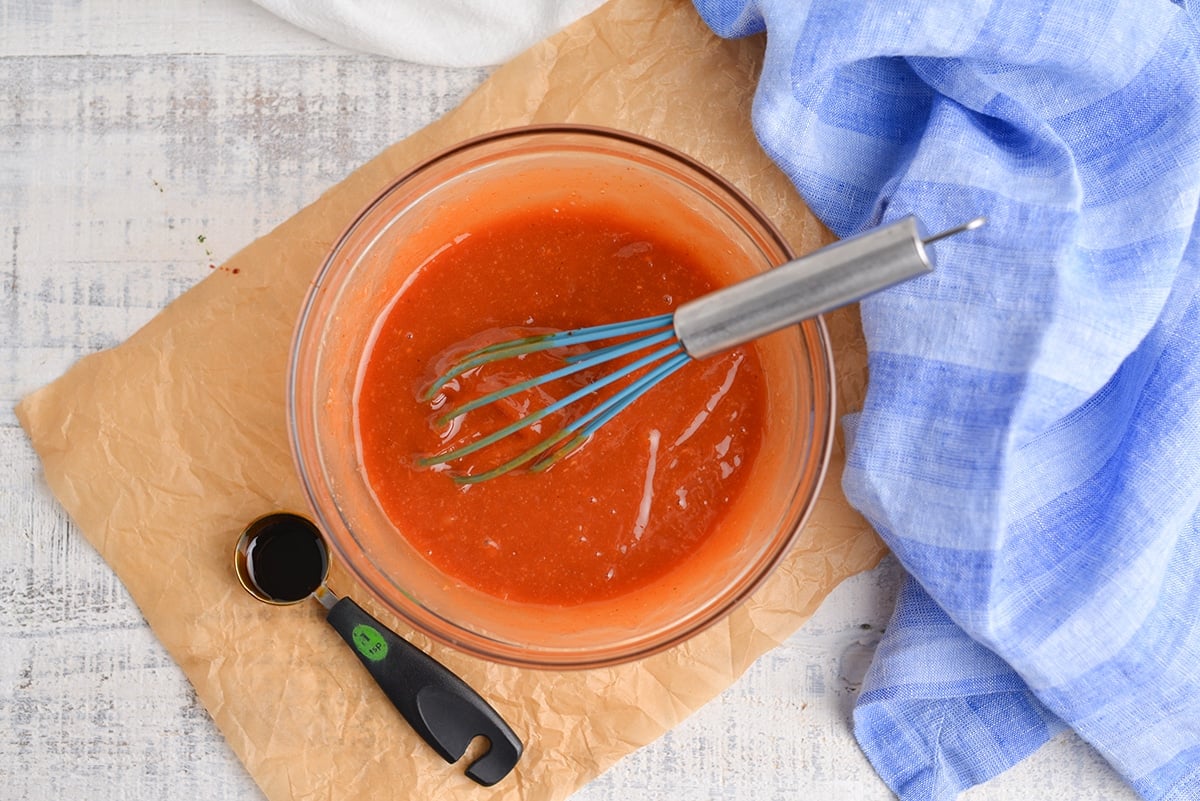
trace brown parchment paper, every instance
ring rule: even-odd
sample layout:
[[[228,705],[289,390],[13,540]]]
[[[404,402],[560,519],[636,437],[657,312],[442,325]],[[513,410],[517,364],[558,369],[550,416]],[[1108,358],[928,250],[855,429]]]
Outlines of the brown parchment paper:
[[[706,162],[742,189],[778,224],[798,252],[810,251],[831,239],[755,142],[748,117],[764,41],[719,41],[684,0],[613,0],[608,5],[502,67],[452,114],[387,150],[189,291],[120,347],[84,358],[59,380],[24,399],[16,411],[44,464],[46,481],[82,531],[125,583],[149,624],[194,685],[198,696],[269,799],[562,799],[624,755],[658,737],[733,682],[756,658],[794,633],[839,580],[877,564],[884,548],[839,492],[842,457],[840,437],[820,501],[795,551],[754,597],[722,622],[680,647],[634,664],[588,671],[540,672],[490,664],[411,636],[490,699],[527,745],[517,770],[493,789],[480,788],[439,758],[409,729],[334,632],[324,624],[319,604],[272,608],[254,601],[239,587],[232,570],[232,545],[243,524],[269,510],[305,508],[287,445],[284,404],[286,359],[292,327],[305,291],[329,246],[363,205],[413,163],[464,138],[519,124],[569,121],[614,126],[655,138]],[[865,383],[865,357],[855,311],[830,316],[842,412],[859,407]],[[334,569],[333,589],[353,596],[402,634],[413,634]]]

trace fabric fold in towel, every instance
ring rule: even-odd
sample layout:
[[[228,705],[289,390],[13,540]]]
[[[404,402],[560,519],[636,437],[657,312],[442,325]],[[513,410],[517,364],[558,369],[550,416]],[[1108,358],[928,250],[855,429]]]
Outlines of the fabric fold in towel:
[[[1195,221],[1200,194],[1200,74],[1195,20],[1175,4],[1118,0],[1071,7],[1022,0],[964,3],[930,0],[850,5],[822,0],[698,0],[699,11],[718,34],[732,38],[767,31],[767,53],[753,109],[759,140],[822,219],[841,237],[913,213],[935,231],[984,214],[985,228],[935,245],[938,271],[862,303],[871,374],[864,410],[846,421],[849,456],[843,487],[911,573],[856,705],[855,735],[881,776],[904,799],[951,799],[1037,750],[1065,722],[1092,744],[1146,799],[1200,799],[1200,244]]]
[[[603,0],[522,0],[513,3],[496,0],[437,0],[431,3],[420,0],[254,0],[257,4],[301,28],[347,48],[417,63],[453,67],[491,66],[502,63],[602,4]]]

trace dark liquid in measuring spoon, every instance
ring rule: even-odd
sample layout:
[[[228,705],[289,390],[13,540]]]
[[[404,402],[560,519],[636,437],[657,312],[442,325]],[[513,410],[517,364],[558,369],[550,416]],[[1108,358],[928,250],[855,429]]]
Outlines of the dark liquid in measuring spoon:
[[[324,579],[327,563],[327,556],[324,545],[319,536],[302,521],[283,517],[278,521],[269,522],[254,538],[246,553],[246,561],[251,579],[260,592],[276,601],[298,601],[313,593]]]

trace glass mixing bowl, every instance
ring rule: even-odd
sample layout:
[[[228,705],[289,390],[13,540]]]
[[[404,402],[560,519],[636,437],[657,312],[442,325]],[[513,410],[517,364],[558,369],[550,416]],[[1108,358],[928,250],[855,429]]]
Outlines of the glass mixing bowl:
[[[317,522],[343,566],[385,608],[434,639],[493,661],[543,668],[591,667],[637,659],[677,644],[723,617],[751,594],[788,552],[816,499],[831,447],[834,409],[833,370],[827,332],[819,318],[766,337],[755,343],[769,383],[765,439],[742,495],[734,499],[717,533],[660,580],[614,599],[564,607],[518,603],[484,594],[440,571],[409,544],[379,507],[359,463],[355,418],[356,383],[377,322],[414,271],[448,241],[453,231],[480,227],[529,205],[562,199],[578,204],[620,204],[656,227],[723,254],[721,280],[729,283],[786,262],[793,257],[778,231],[739,191],[708,169],[670,148],[626,133],[583,126],[544,126],[502,131],[460,144],[417,166],[385,190],[350,224],[321,267],[303,305],[292,346],[288,401],[289,431],[299,474]]]

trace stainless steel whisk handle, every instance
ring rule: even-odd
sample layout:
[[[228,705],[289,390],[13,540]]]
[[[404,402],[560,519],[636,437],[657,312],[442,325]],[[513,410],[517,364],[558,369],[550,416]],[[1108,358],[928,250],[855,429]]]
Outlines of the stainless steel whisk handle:
[[[861,299],[876,292],[933,271],[933,259],[926,246],[934,241],[979,227],[985,220],[981,217],[929,237],[913,215],[888,225],[842,240],[813,253],[680,306],[674,314],[674,331],[686,350],[693,358],[704,358]]]

